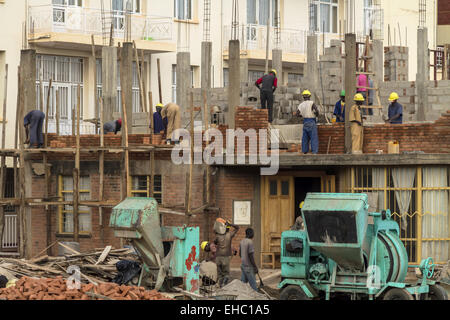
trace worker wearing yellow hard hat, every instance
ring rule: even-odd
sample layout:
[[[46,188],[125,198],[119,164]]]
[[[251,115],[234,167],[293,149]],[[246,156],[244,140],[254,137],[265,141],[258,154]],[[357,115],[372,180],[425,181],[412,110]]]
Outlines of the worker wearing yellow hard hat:
[[[201,244],[201,250],[208,254],[207,255],[205,259],[206,261],[210,261],[215,262],[216,258],[217,246],[214,242],[203,241]]]
[[[352,107],[350,111],[349,121],[351,122],[352,149],[352,154],[362,154],[363,148],[363,118],[361,115],[361,107],[365,101],[364,97],[361,93],[357,93],[354,97],[355,104]]]
[[[273,120],[273,114],[274,92],[276,91],[278,83],[277,74],[276,70],[272,69],[269,73],[260,78],[255,82],[255,86],[260,90],[261,105],[261,109],[268,109],[268,120],[271,124]]]
[[[403,122],[402,114],[403,112],[403,106],[398,102],[399,98],[399,96],[396,92],[392,92],[390,95],[389,100],[391,102],[388,109],[388,118],[384,120],[386,123],[395,124],[402,124]]]
[[[317,123],[317,119],[319,116],[319,110],[313,101],[311,101],[311,92],[308,90],[304,90],[302,94],[304,101],[298,106],[298,110],[294,114],[295,116],[299,116],[303,118],[303,126],[302,149],[302,154],[308,154],[311,150],[313,154],[318,154],[319,149],[319,145]]]

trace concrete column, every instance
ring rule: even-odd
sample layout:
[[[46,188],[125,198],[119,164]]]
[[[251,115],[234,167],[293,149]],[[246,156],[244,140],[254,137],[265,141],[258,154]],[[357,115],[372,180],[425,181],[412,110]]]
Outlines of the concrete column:
[[[310,84],[308,89],[315,91],[318,86],[318,79],[319,71],[318,73],[319,68],[318,63],[318,40],[317,35],[311,35],[313,36],[308,36],[307,41],[307,57],[306,72],[305,77],[307,81],[305,82]]]
[[[236,107],[240,105],[240,81],[241,77],[240,64],[240,44],[239,40],[230,40],[229,45],[229,76],[228,99],[228,115],[227,119],[230,130],[235,128],[235,111]]]
[[[429,65],[428,42],[428,31],[426,27],[422,29],[418,29],[417,38],[417,72],[416,77],[417,99],[418,106],[417,109],[417,121],[426,121],[426,115],[429,110],[427,83],[429,79]]]
[[[378,84],[379,88],[384,80],[384,54],[383,41],[377,40],[373,40],[373,69],[372,71],[376,74],[373,77],[374,82]]]
[[[117,93],[117,48],[113,47],[103,46],[102,49],[102,85],[103,107],[103,112],[104,122],[113,120],[113,114],[116,109]]]
[[[133,75],[132,71],[133,55],[133,43],[127,42],[123,44],[121,51],[120,72],[121,89],[123,93],[124,100],[121,106],[125,105],[125,110],[122,110],[123,114],[126,112],[127,118],[127,122],[128,134],[132,134],[133,120],[132,97],[132,87]]]
[[[249,64],[248,59],[240,59],[240,75],[241,83],[248,83],[249,79]]]
[[[279,86],[283,84],[283,78],[282,59],[282,50],[280,49],[273,49],[272,52],[272,68],[276,70],[278,75]]]
[[[211,87],[211,83],[212,55],[212,42],[202,42],[201,59],[202,59],[201,66],[201,86],[202,90],[209,90]]]
[[[181,110],[182,123],[186,123],[186,121],[189,117],[189,89],[191,86],[191,77],[190,52],[178,52],[177,55],[176,78],[176,94],[177,104],[180,106]]]
[[[345,120],[345,152],[348,154],[352,152],[351,124],[349,120],[351,107],[353,105],[354,97],[356,90],[356,34],[345,34],[345,51],[346,55],[345,70],[345,83],[346,97]]]
[[[36,109],[36,50],[21,50],[20,69],[23,86],[23,92],[22,92],[24,104],[24,116],[29,112]],[[45,113],[45,107],[43,107]],[[21,119],[19,119],[20,124]]]

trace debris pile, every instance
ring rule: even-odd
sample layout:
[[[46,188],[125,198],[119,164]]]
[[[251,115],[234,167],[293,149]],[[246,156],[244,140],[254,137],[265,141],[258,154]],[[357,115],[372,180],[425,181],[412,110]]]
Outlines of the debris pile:
[[[231,282],[217,291],[215,296],[226,296],[224,295],[236,296],[236,300],[268,300],[267,296],[259,293],[253,290],[248,283],[244,283],[237,279],[236,279]]]
[[[0,270],[5,270],[17,278],[26,277],[49,278],[55,278],[59,276],[67,278],[74,272],[68,270],[69,266],[76,266],[80,268],[81,281],[85,283],[93,283],[110,282],[114,280],[118,273],[115,264],[122,260],[139,261],[139,259],[132,249],[125,248],[121,249],[113,249],[109,246],[92,252],[84,253],[79,253],[73,249],[74,254],[55,257],[44,255],[40,257],[30,260],[6,258],[0,258]]]
[[[17,281],[15,285],[4,289],[0,289],[0,300],[171,300],[155,290],[147,291],[142,287],[135,287],[122,285],[118,285],[114,283],[103,283],[98,285],[90,284],[81,284],[80,289],[72,289],[67,287],[67,280],[62,279],[62,276],[59,276],[54,279],[47,278],[41,279],[35,279],[27,277],[23,277]]]

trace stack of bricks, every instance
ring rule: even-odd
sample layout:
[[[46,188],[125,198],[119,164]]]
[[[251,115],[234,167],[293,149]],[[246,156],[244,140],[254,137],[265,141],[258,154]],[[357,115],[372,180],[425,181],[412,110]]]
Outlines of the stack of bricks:
[[[267,130],[269,126],[268,123],[268,109],[256,109],[252,107],[237,107],[235,115],[235,125],[236,129],[242,129],[246,134],[248,130],[254,129],[256,131],[257,143],[255,144],[255,148],[250,149],[250,144],[247,138],[245,140],[245,154],[257,154],[259,149],[258,150],[259,142],[259,130]],[[235,153],[238,149],[237,142],[237,138],[235,141]],[[269,136],[269,133],[266,134]]]
[[[81,284],[80,289],[72,289],[67,287],[67,281],[60,276],[54,279],[38,279],[23,277],[16,282],[15,286],[3,289],[0,289],[0,299],[13,300],[91,300],[108,298],[112,300],[171,300],[154,290],[148,291],[141,287],[136,287],[123,285],[119,285],[114,283],[103,283],[98,285],[88,284]],[[98,296],[91,296],[86,293],[92,293]]]
[[[384,51],[385,53],[385,81],[408,81],[408,66],[409,48],[400,46],[392,46],[390,47],[385,47]]]

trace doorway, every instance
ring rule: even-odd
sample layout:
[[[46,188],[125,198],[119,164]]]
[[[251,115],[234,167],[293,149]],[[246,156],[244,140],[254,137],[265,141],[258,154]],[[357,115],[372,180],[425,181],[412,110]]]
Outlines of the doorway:
[[[322,186],[320,177],[301,177],[299,178],[295,178],[295,219],[301,215],[300,205],[305,199],[307,194],[313,192],[321,192]]]

